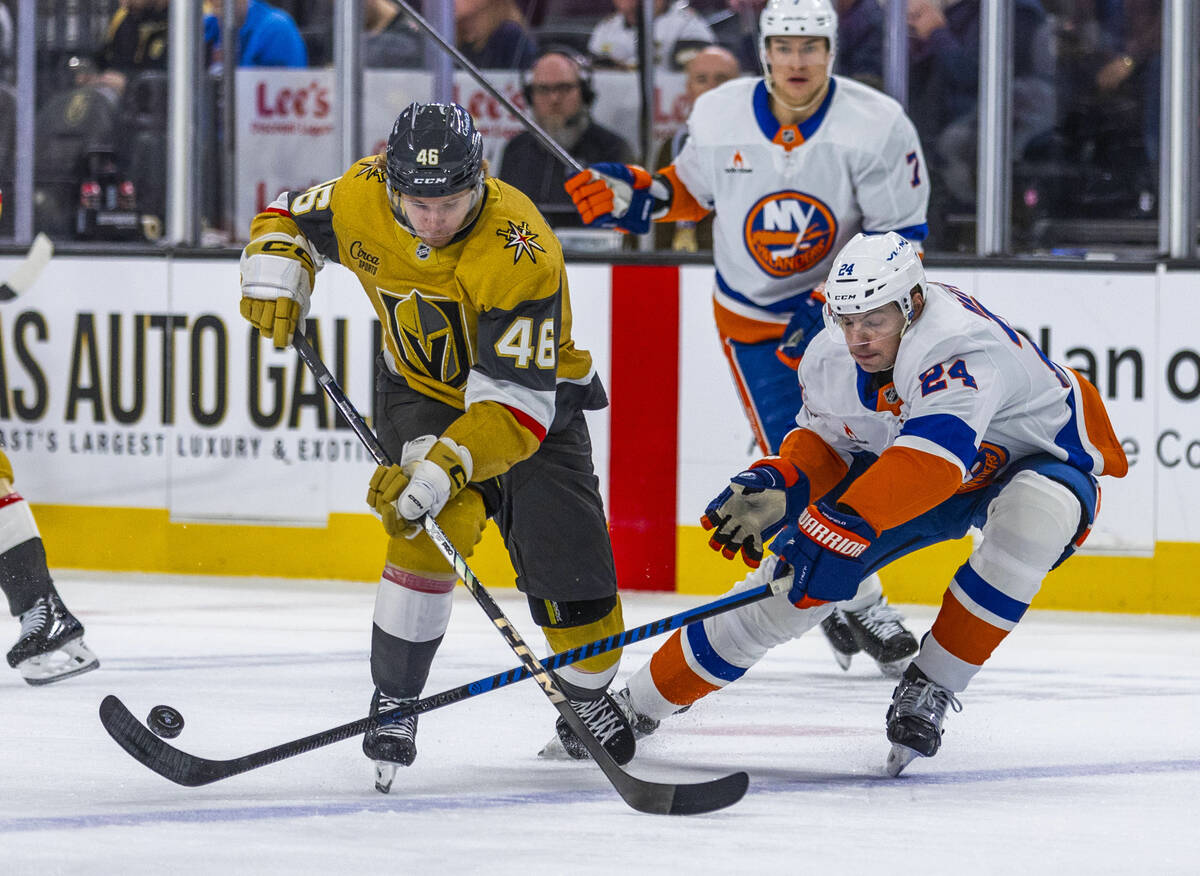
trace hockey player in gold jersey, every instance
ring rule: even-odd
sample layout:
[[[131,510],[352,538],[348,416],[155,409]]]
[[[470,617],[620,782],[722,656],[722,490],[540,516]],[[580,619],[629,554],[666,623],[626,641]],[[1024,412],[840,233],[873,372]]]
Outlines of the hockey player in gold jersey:
[[[431,512],[461,553],[469,557],[489,516],[498,524],[529,605],[552,650],[559,651],[619,632],[623,626],[611,549],[583,411],[603,408],[608,400],[588,353],[573,346],[568,287],[560,244],[528,197],[488,174],[480,137],[467,110],[453,104],[412,104],[398,117],[384,153],[361,160],[339,177],[301,192],[286,192],[254,220],[241,263],[242,315],[281,348],[307,312],[315,274],[329,258],[355,272],[384,329],[377,369],[378,436],[395,465],[377,468],[366,495],[391,537],[375,605],[371,652],[374,714],[419,696],[449,619],[455,575],[415,521]],[[633,733],[605,691],[617,668],[620,652],[610,652],[567,667],[556,674],[573,705],[620,764],[634,754]],[[415,755],[416,716],[369,731],[363,750],[377,764],[376,785],[386,792],[398,765],[411,765]],[[559,718],[557,732],[569,755],[587,756],[579,741]]]

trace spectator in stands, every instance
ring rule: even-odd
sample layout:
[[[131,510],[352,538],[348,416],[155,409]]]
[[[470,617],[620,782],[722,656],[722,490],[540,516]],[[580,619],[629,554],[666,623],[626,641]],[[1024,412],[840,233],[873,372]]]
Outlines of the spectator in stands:
[[[566,47],[551,47],[540,55],[524,78],[523,91],[534,120],[557,143],[582,165],[605,161],[631,162],[635,160],[632,148],[621,136],[595,122],[589,111],[594,98],[591,69],[587,59]],[[581,228],[583,223],[564,187],[568,169],[529,132],[521,132],[508,143],[501,157],[498,177],[527,194],[554,228]]]
[[[834,73],[854,78],[881,90],[885,22],[879,0],[833,0],[838,16],[838,49]],[[736,54],[744,70],[759,71],[757,22],[765,0],[727,0],[728,13],[714,22],[713,27],[719,41]]]
[[[288,13],[260,0],[235,0],[235,18],[239,25],[237,65],[244,67],[304,67],[308,65],[307,47],[294,20]],[[223,3],[213,3],[214,13],[205,17],[205,41],[214,51],[214,62],[220,49]]]
[[[686,94],[690,103],[694,102],[700,95],[740,75],[741,69],[736,55],[720,45],[710,45],[699,51],[685,64],[686,82]],[[712,213],[698,222],[682,221],[671,223],[659,223],[654,226],[656,248],[692,252],[712,249]],[[655,163],[656,168],[671,165],[686,141],[688,131],[686,123],[661,145]]]
[[[686,58],[680,58],[681,50],[693,50],[702,45],[716,42],[716,36],[703,18],[690,8],[686,0],[654,0],[654,14],[653,33],[655,66],[664,69],[681,69]],[[612,0],[617,11],[600,21],[589,38],[588,49],[597,65],[621,69],[634,69],[638,66],[637,31],[637,18],[640,14],[639,0]]]
[[[1100,102],[1108,103],[1111,96],[1124,90],[1133,96],[1133,101],[1141,110],[1141,134],[1145,163],[1151,168],[1157,168],[1159,148],[1161,93],[1161,66],[1162,0],[1124,0],[1124,26],[1119,49],[1106,55],[1094,78]]]
[[[877,0],[836,0],[835,5],[839,16],[838,37],[838,55],[835,62],[835,72],[854,78],[880,90],[883,90],[883,66],[885,21],[883,11]]]
[[[364,30],[362,46],[364,67],[415,68],[422,66],[425,53],[425,44],[423,34],[394,0],[365,0],[363,7],[363,24]]]
[[[0,0],[0,83],[9,81],[15,60],[15,35],[12,16],[5,2]]]
[[[528,69],[537,56],[537,44],[514,0],[455,0],[456,36],[457,46],[464,56],[477,67],[484,69]]]
[[[94,87],[106,92],[114,99],[120,98],[130,77],[149,70],[165,71],[167,67],[167,41],[169,0],[124,0],[109,21],[101,47],[93,58],[73,57],[68,65],[74,72],[75,85]]]
[[[924,146],[932,184],[929,218],[932,240],[945,230],[943,221],[948,212],[973,211],[976,198],[977,120],[980,44],[980,0],[909,0],[907,16],[910,36],[909,113]],[[1019,158],[1034,139],[1050,132],[1055,125],[1054,54],[1051,24],[1039,0],[1014,0],[1013,65],[1013,155]]]

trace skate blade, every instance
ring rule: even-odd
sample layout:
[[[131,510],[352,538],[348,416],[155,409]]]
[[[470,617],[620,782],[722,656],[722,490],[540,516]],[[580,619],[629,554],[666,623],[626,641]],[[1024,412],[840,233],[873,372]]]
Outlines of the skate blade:
[[[566,750],[557,734],[557,732],[538,753],[539,759],[558,760],[573,760]]]
[[[912,661],[913,657],[909,656],[896,661],[887,663],[881,662],[877,663],[878,669],[884,677],[895,679],[899,679]]]
[[[898,744],[893,744],[887,758],[885,767],[888,775],[894,778],[899,776],[908,764],[920,755],[912,749]]]
[[[389,793],[398,768],[396,764],[388,762],[378,761],[374,762],[375,786],[376,790],[385,794]]]
[[[831,649],[835,660],[838,666],[844,671],[849,671],[851,664],[853,655],[849,654],[845,654],[835,649]]]
[[[26,683],[35,686],[47,685],[91,671],[99,667],[99,660],[79,638],[64,644],[61,648],[54,651],[28,658],[16,666]]]

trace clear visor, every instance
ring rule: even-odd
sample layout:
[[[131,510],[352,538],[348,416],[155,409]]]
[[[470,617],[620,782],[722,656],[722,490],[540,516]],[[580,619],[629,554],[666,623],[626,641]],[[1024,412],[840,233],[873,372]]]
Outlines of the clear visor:
[[[900,337],[910,323],[895,301],[876,309],[858,313],[836,314],[827,301],[823,308],[824,322],[832,340],[851,349],[866,347]]]
[[[443,196],[415,196],[403,194],[389,183],[387,189],[390,208],[397,221],[407,230],[431,246],[443,246],[470,224],[474,218],[481,201],[483,189],[482,179],[478,184],[461,192]]]

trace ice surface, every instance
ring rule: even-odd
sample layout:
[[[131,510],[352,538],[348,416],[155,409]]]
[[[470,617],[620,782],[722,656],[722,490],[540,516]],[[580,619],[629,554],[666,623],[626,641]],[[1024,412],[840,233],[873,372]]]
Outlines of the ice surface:
[[[742,768],[752,776],[747,798],[728,810],[701,817],[649,816],[629,810],[592,763],[538,760],[536,753],[553,731],[555,712],[532,681],[512,685],[421,716],[417,764],[399,773],[390,796],[378,794],[356,738],[199,789],[178,787],[139,765],[107,737],[96,716],[101,697],[114,692],[140,717],[162,702],[180,709],[187,725],[174,744],[191,753],[224,760],[363,717],[371,694],[367,655],[374,586],[364,584],[61,573],[60,592],[88,627],[87,641],[101,659],[101,670],[45,688],[28,687],[14,671],[0,672],[0,872],[22,874],[393,873],[583,874],[686,873],[945,874],[1196,873],[1200,849],[1196,815],[1200,786],[1200,619],[1032,611],[961,698],[965,710],[949,716],[944,746],[936,758],[915,761],[898,781],[886,778],[883,719],[893,686],[863,657],[841,673],[818,630],[773,652],[745,678],[664,724],[658,734],[641,742],[631,772],[655,780],[697,781]],[[519,662],[462,588],[426,694],[471,681]],[[625,620],[634,626],[707,601],[697,597],[634,593],[625,595]],[[529,643],[544,647],[521,595],[498,588],[493,594]],[[661,639],[627,649],[621,675],[634,671]],[[929,627],[934,608],[903,605],[918,635]],[[14,621],[0,629],[5,649],[18,630]]]

